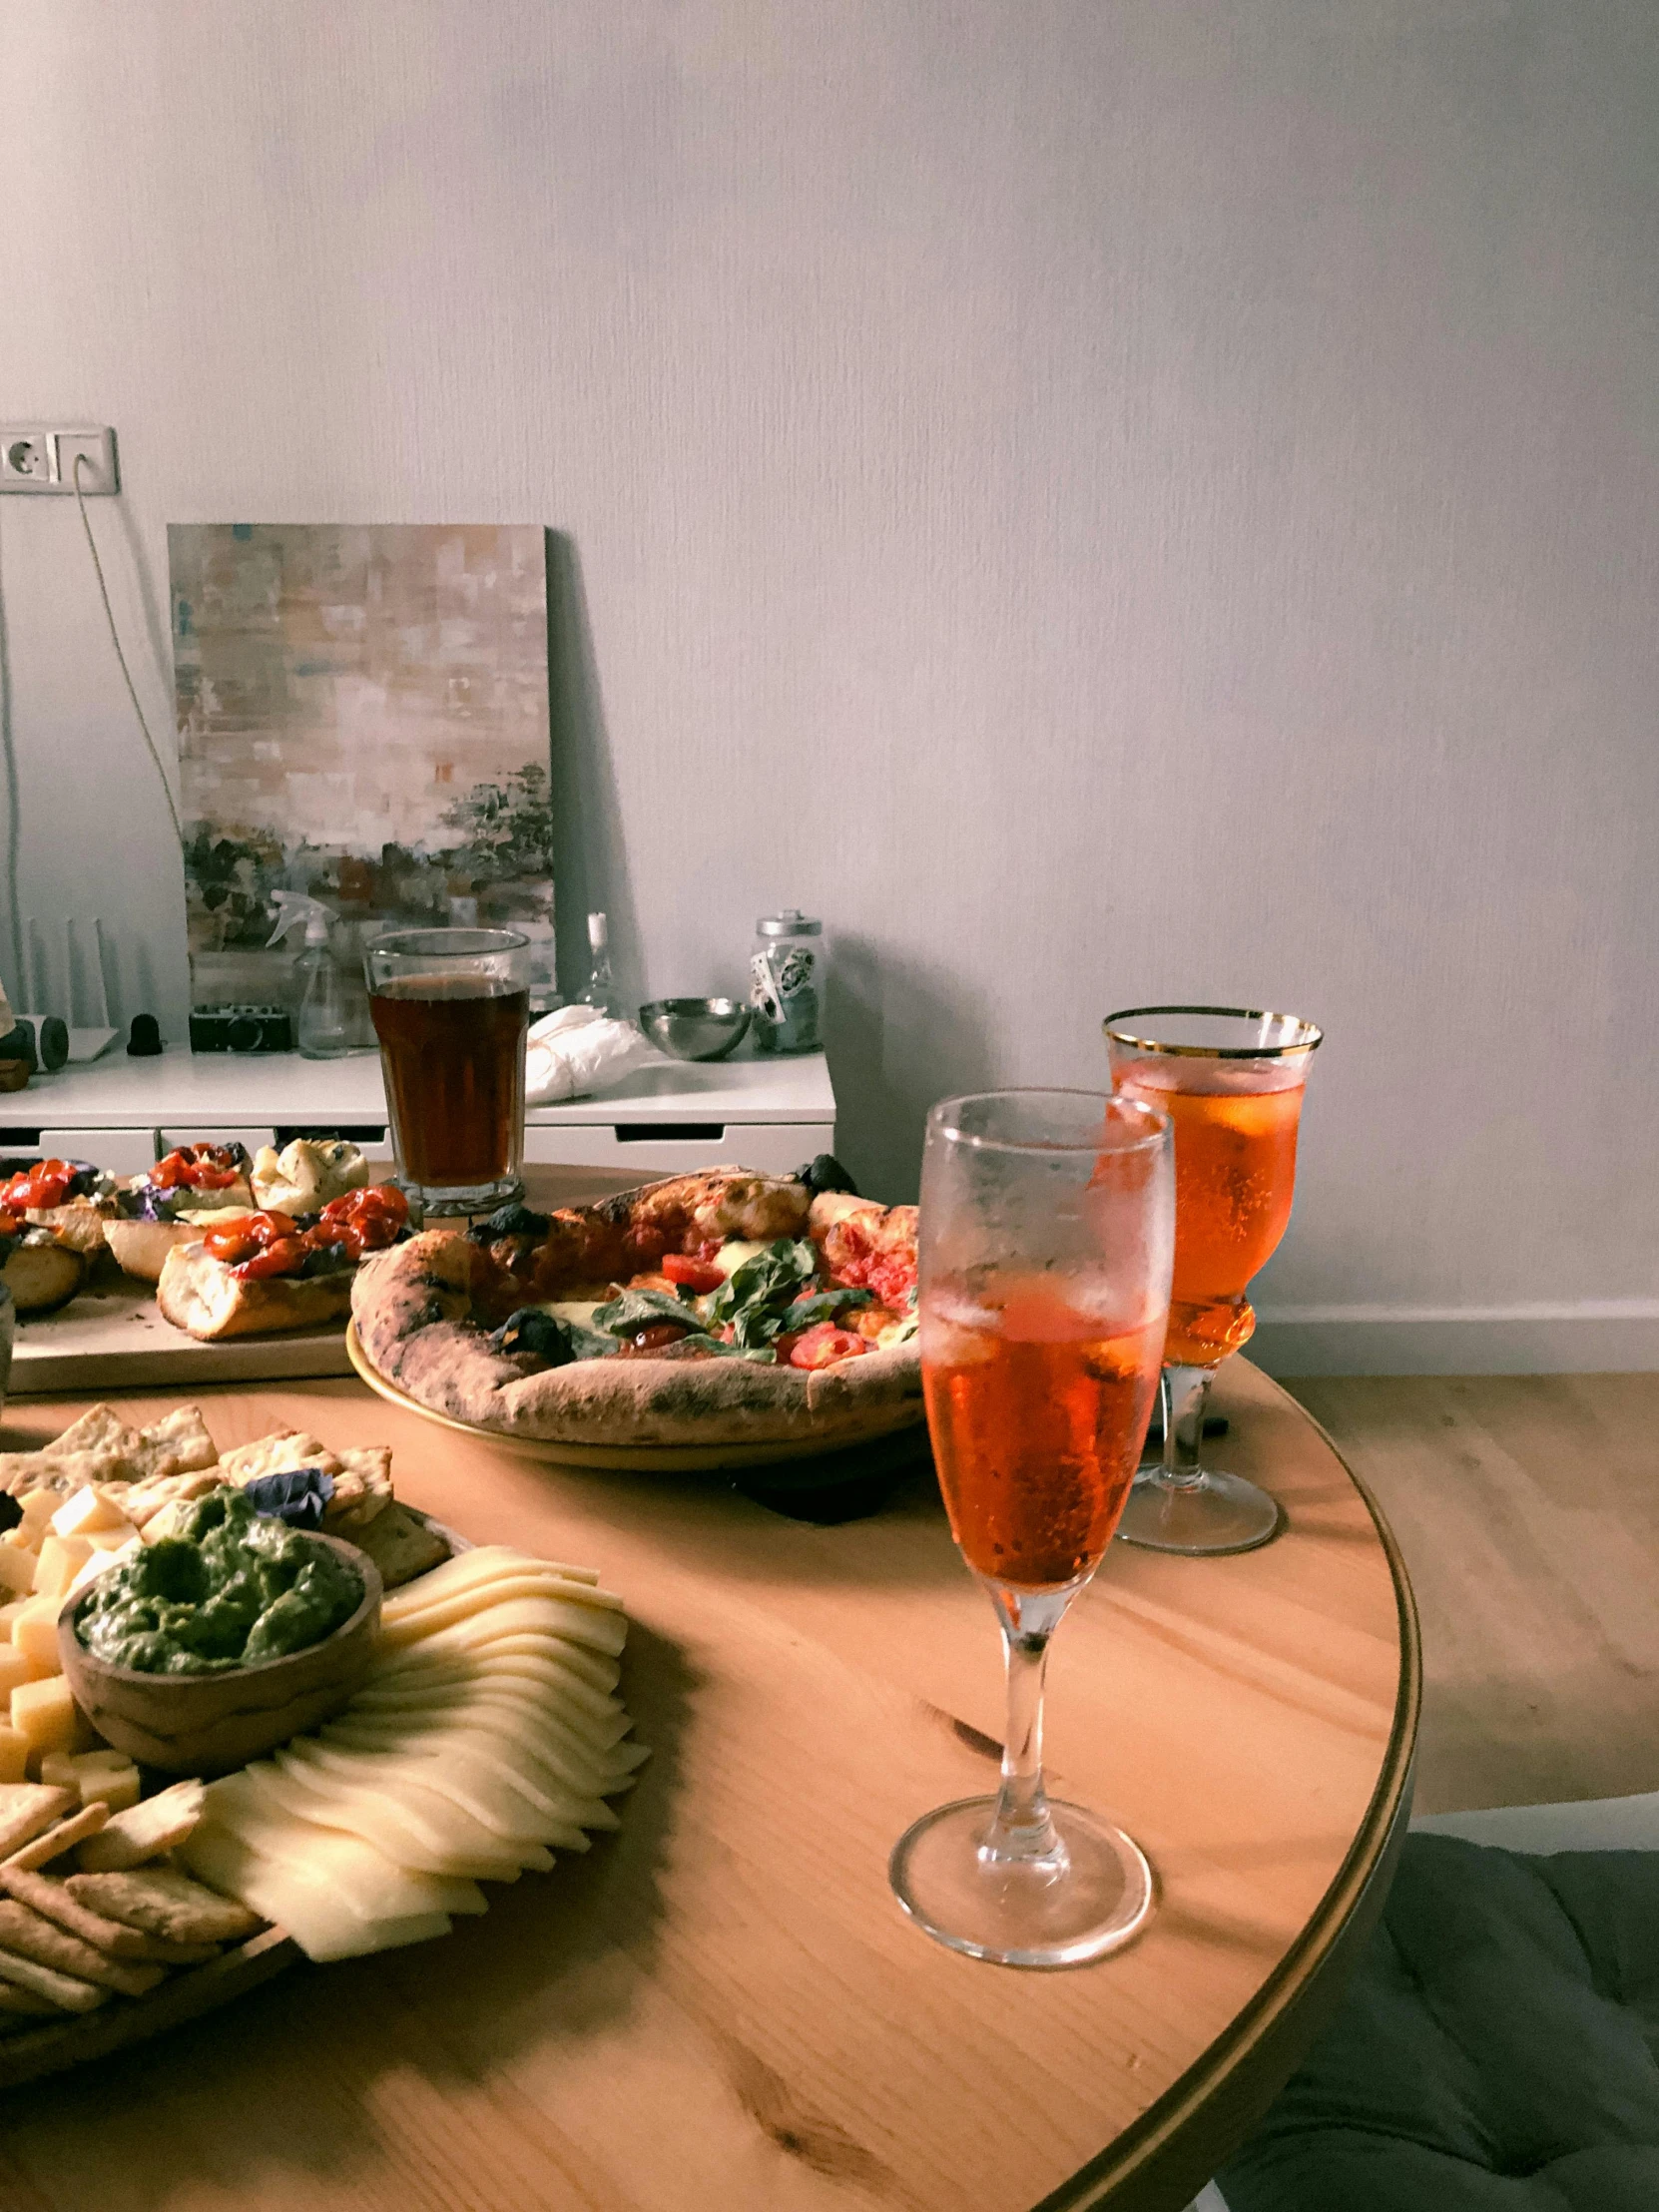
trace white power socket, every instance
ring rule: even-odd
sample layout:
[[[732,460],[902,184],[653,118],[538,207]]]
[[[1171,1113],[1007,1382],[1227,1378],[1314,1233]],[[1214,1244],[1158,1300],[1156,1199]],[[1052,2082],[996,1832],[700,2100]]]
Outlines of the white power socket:
[[[76,457],[81,457],[80,486],[83,496],[114,495],[119,489],[114,429],[107,427],[57,427],[38,424],[0,425],[0,492],[74,496]]]

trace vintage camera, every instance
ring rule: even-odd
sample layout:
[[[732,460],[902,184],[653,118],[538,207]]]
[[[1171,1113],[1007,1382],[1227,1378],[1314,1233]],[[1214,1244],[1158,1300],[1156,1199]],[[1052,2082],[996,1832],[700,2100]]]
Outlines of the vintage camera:
[[[191,1049],[197,1052],[274,1053],[293,1050],[293,1025],[290,1013],[283,1006],[264,1004],[241,1005],[231,1004],[191,1013],[189,1027]]]

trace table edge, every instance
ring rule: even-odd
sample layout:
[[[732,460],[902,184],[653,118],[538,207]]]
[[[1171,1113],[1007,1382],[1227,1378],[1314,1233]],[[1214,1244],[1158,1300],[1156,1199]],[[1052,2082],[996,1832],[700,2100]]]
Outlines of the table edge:
[[[1316,1909],[1267,1980],[1202,2056],[1147,2110],[1057,2189],[1040,2199],[1031,2212],[1158,2212],[1187,2202],[1249,2133],[1294,2070],[1341,1992],[1342,1982],[1328,1972],[1335,1962],[1354,1961],[1381,1913],[1408,1822],[1422,1686],[1420,1639],[1414,1595],[1399,1545],[1378,1501],[1319,1420],[1272,1378],[1260,1376],[1315,1430],[1352,1481],[1373,1520],[1388,1566],[1395,1596],[1400,1666],[1393,1718],[1374,1792],[1349,1852]],[[1223,2089],[1237,2089],[1226,2127],[1201,2130]]]

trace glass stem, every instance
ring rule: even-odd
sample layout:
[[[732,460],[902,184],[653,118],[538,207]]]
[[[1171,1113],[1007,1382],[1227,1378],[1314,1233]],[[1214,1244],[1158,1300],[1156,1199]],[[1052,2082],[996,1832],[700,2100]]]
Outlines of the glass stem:
[[[1080,1583],[1059,1591],[1023,1592],[995,1583],[988,1585],[1002,1630],[1006,1669],[1007,1715],[999,1793],[991,1825],[980,1847],[980,1861],[1057,1861],[1064,1851],[1051,1820],[1042,1771],[1043,1698],[1047,1648]]]
[[[1160,1479],[1170,1486],[1188,1490],[1202,1482],[1201,1447],[1206,1404],[1214,1370],[1209,1366],[1165,1365],[1161,1381],[1164,1422],[1163,1458]]]

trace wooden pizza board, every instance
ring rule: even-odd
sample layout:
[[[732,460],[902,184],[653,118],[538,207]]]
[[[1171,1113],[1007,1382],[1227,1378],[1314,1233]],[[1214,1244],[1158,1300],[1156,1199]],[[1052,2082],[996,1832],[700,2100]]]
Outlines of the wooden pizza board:
[[[102,1268],[94,1282],[54,1314],[18,1320],[8,1392],[13,1398],[113,1389],[345,1376],[351,1372],[341,1323],[310,1330],[203,1343],[165,1321],[156,1304],[155,1287]]]

